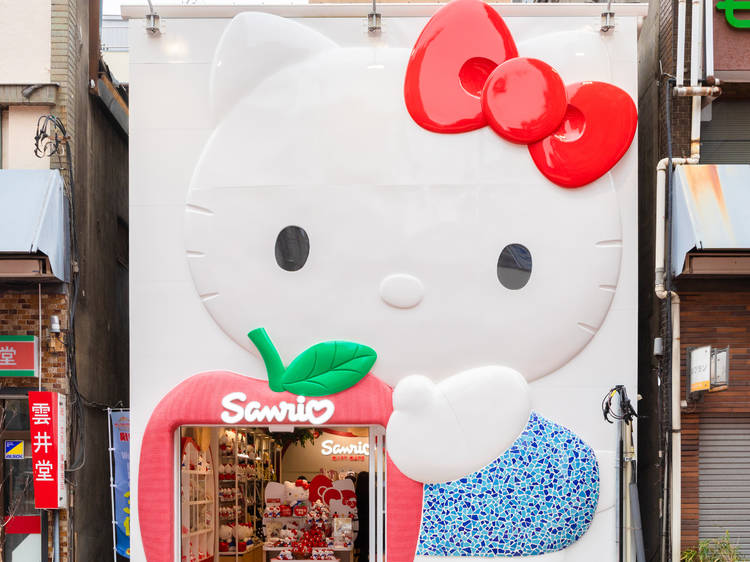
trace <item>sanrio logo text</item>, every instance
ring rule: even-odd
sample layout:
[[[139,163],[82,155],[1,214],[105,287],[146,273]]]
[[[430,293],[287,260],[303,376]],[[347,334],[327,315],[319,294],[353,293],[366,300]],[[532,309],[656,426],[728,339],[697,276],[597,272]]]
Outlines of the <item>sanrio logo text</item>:
[[[362,455],[369,455],[369,444],[360,442],[356,443],[358,444],[342,445],[334,444],[334,441],[329,439],[322,442],[321,445],[321,454],[324,455],[355,454]]]
[[[221,420],[228,424],[235,424],[243,420],[250,422],[305,422],[315,425],[323,424],[331,418],[335,409],[333,402],[327,399],[319,400],[314,399],[307,401],[306,397],[302,396],[297,397],[297,403],[282,401],[276,405],[268,406],[256,401],[247,401],[247,394],[240,392],[235,392],[227,395],[223,398],[221,404],[225,410],[221,414]]]

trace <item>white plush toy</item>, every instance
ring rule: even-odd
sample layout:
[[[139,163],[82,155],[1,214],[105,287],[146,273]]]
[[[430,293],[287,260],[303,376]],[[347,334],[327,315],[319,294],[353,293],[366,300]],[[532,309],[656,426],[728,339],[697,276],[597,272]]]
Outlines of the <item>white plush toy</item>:
[[[309,496],[308,491],[301,487],[296,485],[295,482],[284,481],[284,490],[285,494],[284,499],[284,503],[293,506],[297,503],[307,501]]]
[[[220,540],[228,542],[232,539],[233,535],[233,530],[231,526],[225,525],[221,525],[219,529],[219,536]]]
[[[211,315],[237,343],[256,353],[246,334],[263,323],[283,356],[290,359],[316,342],[343,338],[371,346],[378,354],[372,373],[395,387],[387,438],[389,456],[405,475],[425,484],[418,556],[471,556],[578,562],[601,560],[613,540],[612,455],[593,451],[578,435],[595,415],[578,415],[575,410],[598,406],[575,401],[581,387],[604,394],[596,369],[575,371],[570,365],[603,326],[618,285],[623,238],[617,189],[635,182],[632,164],[612,170],[578,189],[565,189],[541,174],[525,145],[508,142],[488,127],[461,134],[439,134],[421,127],[406,109],[404,87],[411,47],[343,48],[309,26],[263,13],[243,13],[226,28],[214,58],[210,87],[214,129],[193,174],[186,214],[186,243],[194,283]],[[519,56],[540,58],[554,67],[566,85],[584,81],[616,81],[599,32],[555,32],[517,43]],[[569,143],[598,127],[584,110],[572,109],[557,134]],[[566,409],[536,411],[534,396],[542,381],[553,386]],[[561,412],[570,412],[567,428],[554,422]],[[479,0],[457,0],[471,10]],[[441,515],[456,512],[458,524]]]

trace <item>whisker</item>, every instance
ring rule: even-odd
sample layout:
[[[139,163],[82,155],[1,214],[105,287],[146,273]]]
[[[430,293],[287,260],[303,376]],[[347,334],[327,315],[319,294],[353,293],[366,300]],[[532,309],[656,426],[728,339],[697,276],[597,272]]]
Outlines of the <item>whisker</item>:
[[[622,240],[618,239],[614,239],[616,240],[605,240],[599,241],[595,243],[595,246],[600,247],[621,247],[622,245]]]
[[[215,214],[212,210],[192,204],[185,204],[188,211],[198,214],[207,215],[209,216]]]
[[[600,284],[599,287],[601,290],[614,293],[616,290],[616,285]]]
[[[212,292],[210,293],[205,293],[200,295],[200,298],[205,302],[219,296],[219,292]]]
[[[198,251],[188,250],[186,251],[188,257],[204,257],[206,253]]]
[[[589,333],[594,334],[598,331],[598,328],[592,326],[588,324],[582,322],[578,322],[577,324],[580,328]]]

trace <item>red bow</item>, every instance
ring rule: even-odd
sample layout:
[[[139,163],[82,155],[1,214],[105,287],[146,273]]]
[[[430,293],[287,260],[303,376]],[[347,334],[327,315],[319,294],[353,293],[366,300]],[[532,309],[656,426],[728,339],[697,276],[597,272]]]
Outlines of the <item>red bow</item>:
[[[526,144],[536,166],[549,180],[563,187],[580,187],[595,180],[610,170],[625,153],[632,142],[637,123],[637,111],[631,97],[620,88],[603,82],[582,82],[565,85],[557,72],[545,62],[535,59],[519,57],[510,31],[495,10],[480,0],[454,0],[437,11],[424,28],[413,49],[406,72],[404,91],[407,109],[414,120],[424,128],[437,133],[463,133],[489,125],[502,137],[514,143]]]

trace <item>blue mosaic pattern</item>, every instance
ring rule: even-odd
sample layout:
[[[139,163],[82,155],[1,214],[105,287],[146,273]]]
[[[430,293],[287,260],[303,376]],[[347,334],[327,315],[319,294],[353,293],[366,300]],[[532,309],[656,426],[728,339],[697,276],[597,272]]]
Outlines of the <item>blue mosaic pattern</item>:
[[[598,465],[593,450],[569,430],[532,413],[524,431],[505,453],[480,471],[455,481],[424,485],[423,512],[417,554],[439,556],[526,556],[543,554],[566,548],[584,534],[593,519],[599,495],[599,478]]]

